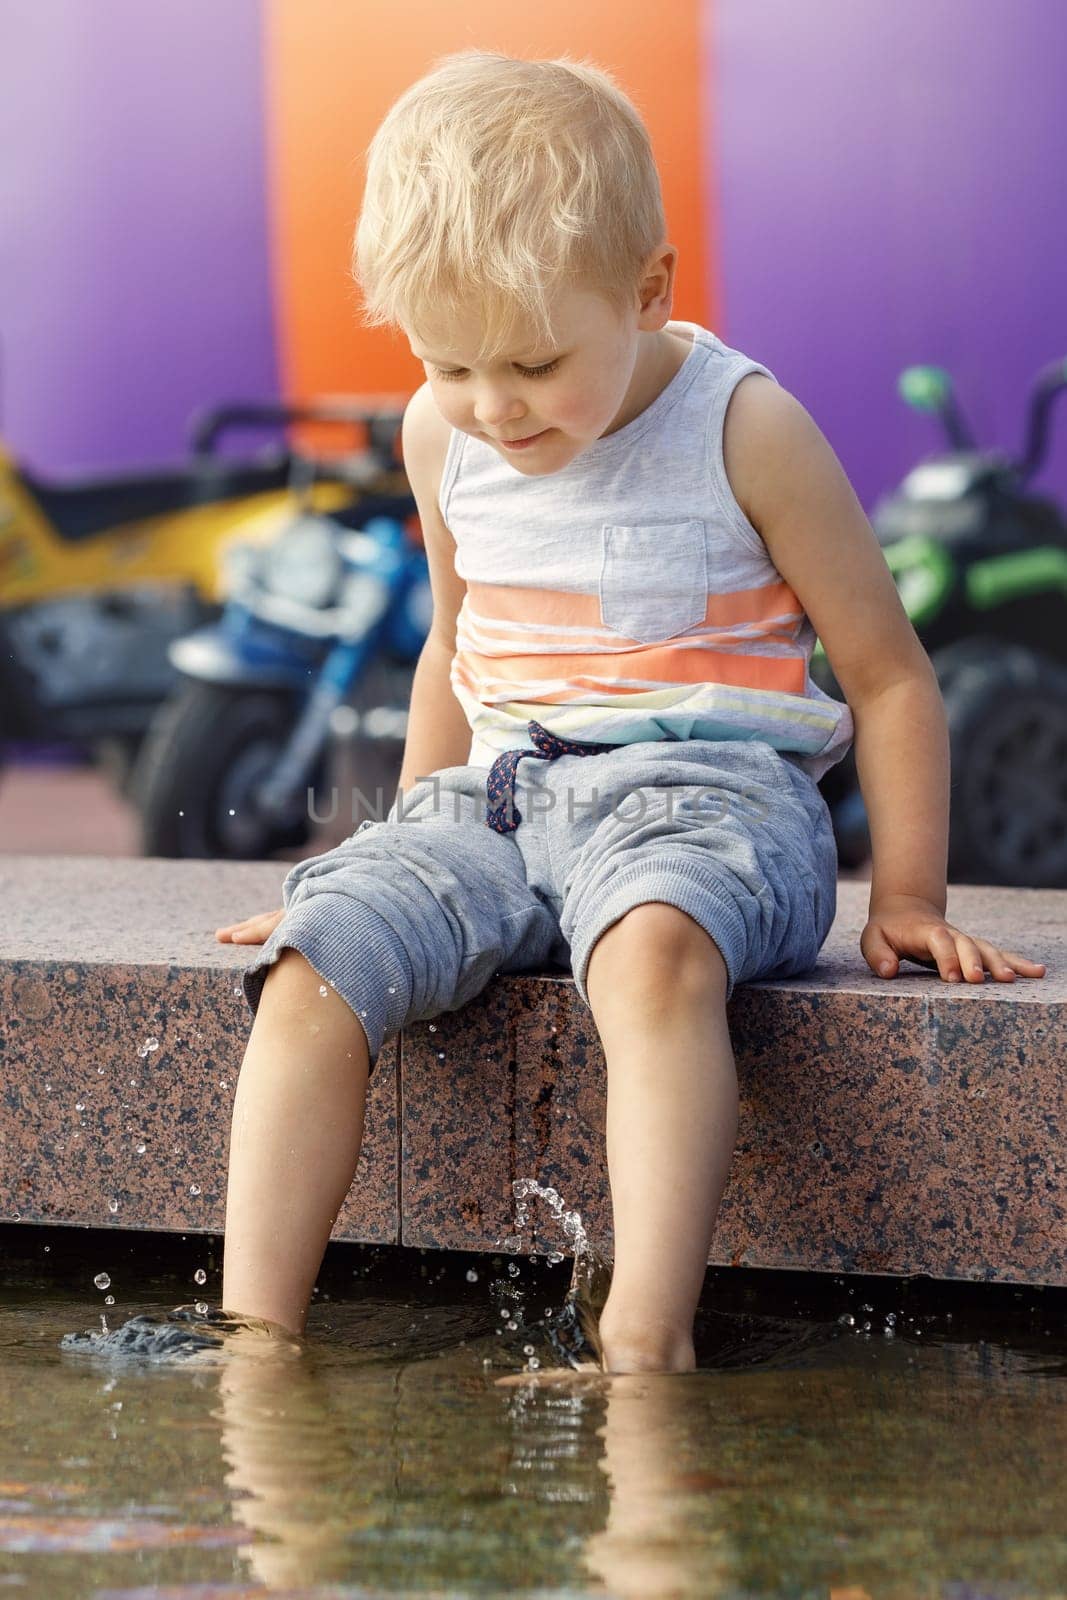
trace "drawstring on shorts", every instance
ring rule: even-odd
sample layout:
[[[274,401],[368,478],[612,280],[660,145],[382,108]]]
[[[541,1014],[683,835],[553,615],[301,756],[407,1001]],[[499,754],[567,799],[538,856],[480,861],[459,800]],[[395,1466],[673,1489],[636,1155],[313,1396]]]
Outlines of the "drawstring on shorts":
[[[515,831],[523,818],[515,803],[514,789],[518,762],[525,757],[552,761],[564,755],[594,755],[618,748],[616,744],[565,740],[550,733],[537,722],[532,720],[526,724],[535,749],[515,749],[503,753],[492,763],[487,780],[487,804],[485,820],[490,829],[503,834]]]

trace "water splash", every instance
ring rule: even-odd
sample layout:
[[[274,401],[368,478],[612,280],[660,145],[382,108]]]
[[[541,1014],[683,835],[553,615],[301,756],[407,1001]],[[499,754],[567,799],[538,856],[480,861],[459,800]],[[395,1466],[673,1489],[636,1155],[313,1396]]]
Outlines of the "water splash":
[[[136,1315],[111,1332],[102,1316],[102,1333],[90,1331],[64,1334],[59,1342],[61,1350],[124,1361],[135,1360],[166,1362],[194,1360],[200,1363],[225,1360],[236,1354],[288,1359],[301,1355],[306,1341],[279,1325],[260,1318],[241,1316],[199,1301],[166,1311]]]
[[[516,1200],[515,1232],[501,1243],[514,1252],[522,1247],[521,1231],[529,1224],[530,1201],[536,1199],[545,1202],[573,1249],[574,1265],[571,1281],[560,1312],[554,1316],[547,1307],[544,1328],[555,1354],[567,1364],[577,1367],[592,1362],[599,1366],[602,1360],[602,1346],[599,1335],[599,1319],[611,1284],[611,1263],[591,1244],[578,1210],[568,1210],[557,1189],[542,1184],[532,1177],[513,1180],[512,1192]],[[555,1250],[546,1256],[550,1264],[564,1260],[563,1251]]]
[[[531,1197],[544,1201],[561,1227],[565,1237],[573,1243],[575,1257],[582,1256],[591,1249],[579,1212],[566,1210],[564,1202],[555,1187],[545,1186],[532,1177],[513,1180],[512,1192],[517,1202],[515,1217],[515,1228],[520,1231],[526,1226],[529,1215],[528,1201]],[[563,1259],[563,1252],[552,1252],[549,1259],[557,1262]]]

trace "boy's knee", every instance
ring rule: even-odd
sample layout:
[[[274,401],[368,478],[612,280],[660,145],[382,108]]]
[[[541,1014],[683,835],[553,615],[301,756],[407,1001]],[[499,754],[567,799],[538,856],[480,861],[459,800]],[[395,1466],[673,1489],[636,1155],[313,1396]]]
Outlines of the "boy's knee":
[[[287,995],[299,997],[318,993],[323,981],[306,957],[297,949],[287,946],[281,949],[276,960],[266,970],[264,981],[264,991],[268,986],[274,994],[284,991]]]
[[[606,930],[594,947],[589,960],[587,986],[594,973],[612,983],[678,997],[681,993],[706,994],[709,986],[726,989],[728,978],[726,963],[717,944],[698,922],[680,909],[662,902],[651,902],[632,908]]]

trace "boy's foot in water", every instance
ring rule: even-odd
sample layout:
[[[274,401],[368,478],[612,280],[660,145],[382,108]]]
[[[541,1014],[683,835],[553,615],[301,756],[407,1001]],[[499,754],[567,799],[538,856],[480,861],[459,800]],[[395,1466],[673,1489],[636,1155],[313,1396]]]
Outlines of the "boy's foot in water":
[[[169,1311],[136,1315],[114,1330],[64,1334],[59,1344],[62,1350],[110,1358],[205,1364],[213,1365],[234,1353],[299,1355],[306,1342],[279,1325],[260,1318],[242,1316],[222,1309],[198,1310],[195,1305],[182,1305]]]
[[[603,1376],[602,1358],[603,1354],[598,1325],[611,1283],[611,1264],[591,1247],[575,1257],[571,1282],[559,1315],[545,1326],[546,1335],[553,1352],[564,1364],[558,1367],[541,1367],[495,1379],[498,1386],[543,1385],[573,1386],[591,1378]]]

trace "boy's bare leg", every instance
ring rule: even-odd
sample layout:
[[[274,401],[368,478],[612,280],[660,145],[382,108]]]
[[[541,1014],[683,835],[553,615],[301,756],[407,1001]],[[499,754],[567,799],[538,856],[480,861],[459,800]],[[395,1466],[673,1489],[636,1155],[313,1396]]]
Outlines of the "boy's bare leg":
[[[639,906],[610,927],[594,947],[587,973],[587,993],[608,1061],[607,1150],[614,1219],[615,1255],[612,1287],[599,1323],[606,1372],[691,1370],[694,1365],[692,1330],[721,1196],[726,1183],[736,1135],[738,1106],[736,1070],[726,1017],[727,969],[717,946],[692,918],[663,903]]]
[[[268,972],[238,1080],[232,1119],[225,1229],[223,1307],[228,1311],[269,1319],[302,1336],[312,1292],[334,1221],[352,1182],[361,1147],[369,1058],[366,1035],[348,1005],[330,985],[321,995],[322,980],[298,951],[285,948]]]

